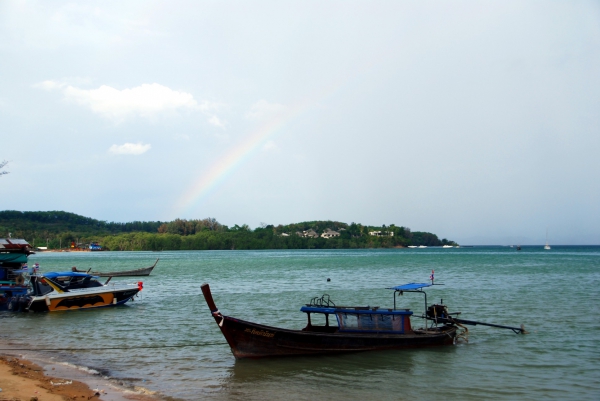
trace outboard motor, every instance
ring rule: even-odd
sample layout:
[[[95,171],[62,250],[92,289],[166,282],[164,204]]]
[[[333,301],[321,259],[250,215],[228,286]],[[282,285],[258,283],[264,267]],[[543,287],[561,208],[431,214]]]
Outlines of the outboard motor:
[[[23,295],[18,298],[18,302],[19,308],[17,309],[21,312],[22,312],[26,311],[31,300],[27,295]]]
[[[446,306],[442,304],[434,304],[430,306],[429,306],[427,310],[427,315],[429,318],[436,319],[440,318],[447,319],[449,315],[448,314],[448,310]]]
[[[12,297],[11,297],[7,308],[9,311],[16,312],[22,312],[27,310],[28,305],[30,301],[29,297],[25,295],[16,295]]]

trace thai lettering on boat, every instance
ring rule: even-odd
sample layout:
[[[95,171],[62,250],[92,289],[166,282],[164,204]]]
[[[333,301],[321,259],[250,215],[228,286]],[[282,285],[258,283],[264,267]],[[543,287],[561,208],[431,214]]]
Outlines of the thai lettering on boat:
[[[274,337],[275,333],[270,332],[263,330],[259,330],[247,328],[246,327],[245,332],[255,335],[257,335],[265,337],[270,338]]]

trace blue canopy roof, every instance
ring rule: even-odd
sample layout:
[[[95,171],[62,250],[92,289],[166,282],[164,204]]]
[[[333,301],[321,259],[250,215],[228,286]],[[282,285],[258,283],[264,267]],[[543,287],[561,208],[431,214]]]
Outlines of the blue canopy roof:
[[[85,277],[92,276],[86,273],[67,271],[64,272],[51,272],[43,273],[43,276],[53,279],[59,277]]]
[[[393,289],[397,291],[403,291],[420,289],[420,288],[432,286],[432,284],[430,283],[410,283],[408,284],[400,285],[395,287],[391,287],[388,289]]]

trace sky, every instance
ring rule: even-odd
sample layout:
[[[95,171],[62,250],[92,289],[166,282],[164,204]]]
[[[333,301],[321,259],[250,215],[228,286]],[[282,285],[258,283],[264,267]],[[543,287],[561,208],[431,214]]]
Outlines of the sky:
[[[0,178],[0,210],[40,211],[61,210],[101,220],[117,222],[215,218],[222,224],[274,225],[319,220],[404,226],[470,245],[544,244],[547,234],[549,243],[600,245],[600,4],[596,1],[201,1],[5,1],[0,2],[0,160],[8,161]]]

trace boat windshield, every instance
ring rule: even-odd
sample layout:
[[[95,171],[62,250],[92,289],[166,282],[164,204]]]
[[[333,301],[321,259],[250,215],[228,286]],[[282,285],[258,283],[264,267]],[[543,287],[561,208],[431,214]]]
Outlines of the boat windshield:
[[[404,333],[407,328],[410,329],[410,321],[408,318],[412,312],[393,313],[359,313],[337,312],[336,315],[338,322],[340,332],[379,332]]]

